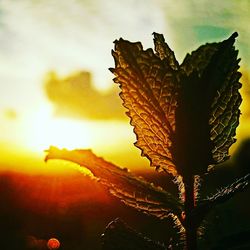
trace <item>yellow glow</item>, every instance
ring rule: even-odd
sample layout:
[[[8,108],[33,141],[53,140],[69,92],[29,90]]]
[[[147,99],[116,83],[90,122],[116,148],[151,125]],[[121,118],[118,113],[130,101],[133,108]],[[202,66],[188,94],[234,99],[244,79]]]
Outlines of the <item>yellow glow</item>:
[[[124,154],[127,148],[134,148],[133,143],[135,140],[135,136],[128,122],[120,121],[111,121],[77,120],[63,118],[54,116],[52,107],[47,103],[43,103],[37,110],[23,120],[22,128],[19,128],[22,135],[22,145],[29,150],[36,153],[41,153],[52,145],[61,148],[74,149],[79,148],[84,149],[88,148],[92,149],[95,153],[103,156],[110,155]]]
[[[45,155],[44,150],[48,149],[51,145],[59,148],[76,149],[91,149],[96,155],[101,156],[119,166],[134,168],[140,168],[148,166],[148,161],[144,158],[140,157],[140,150],[134,147],[133,143],[136,139],[131,127],[128,121],[102,120],[104,121],[86,120],[77,120],[64,118],[55,116],[53,112],[53,107],[48,102],[44,101],[37,107],[35,104],[29,112],[23,113],[14,119],[2,119],[2,124],[3,132],[0,137],[0,151],[1,155],[0,164],[0,171],[10,170],[35,173],[38,172],[46,172],[50,173],[59,172],[67,174],[69,169],[63,161],[58,162],[52,161],[45,164],[44,159]],[[85,169],[79,169],[87,174]],[[78,165],[74,169],[79,171]]]
[[[53,111],[51,106],[47,105],[42,105],[36,112],[27,119],[25,127],[25,139],[24,144],[30,149],[37,152],[41,152],[47,148],[51,145],[55,145],[59,147],[63,147],[67,148],[72,149],[79,147],[90,147],[96,143],[96,139],[94,134],[93,127],[90,123],[82,121],[75,121],[70,119],[60,118],[53,116]]]

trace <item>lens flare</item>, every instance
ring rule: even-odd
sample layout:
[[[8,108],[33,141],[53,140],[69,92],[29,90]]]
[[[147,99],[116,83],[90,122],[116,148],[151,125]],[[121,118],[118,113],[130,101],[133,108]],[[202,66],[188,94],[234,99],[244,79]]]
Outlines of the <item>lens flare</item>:
[[[48,240],[47,245],[47,246],[50,250],[57,249],[60,247],[60,243],[58,239],[54,238],[52,238]]]

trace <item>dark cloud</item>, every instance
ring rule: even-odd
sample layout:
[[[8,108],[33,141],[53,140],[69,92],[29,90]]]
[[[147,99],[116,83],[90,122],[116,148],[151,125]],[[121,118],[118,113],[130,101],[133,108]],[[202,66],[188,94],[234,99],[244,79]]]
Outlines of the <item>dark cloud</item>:
[[[55,72],[50,72],[47,76],[45,83],[45,90],[47,95],[49,99],[54,105],[56,115],[60,116],[64,116],[77,118],[100,119],[116,119],[120,120],[125,118],[125,110],[120,99],[119,94],[118,86],[114,87],[108,92],[103,93],[95,89],[92,83],[91,72],[81,71],[64,78],[59,78]]]

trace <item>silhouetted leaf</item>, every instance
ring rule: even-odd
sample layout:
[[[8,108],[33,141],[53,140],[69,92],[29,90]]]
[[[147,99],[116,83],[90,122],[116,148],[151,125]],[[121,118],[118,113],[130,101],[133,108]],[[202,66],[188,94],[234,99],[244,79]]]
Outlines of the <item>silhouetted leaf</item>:
[[[238,89],[242,86],[239,82],[242,73],[238,72],[240,59],[237,59],[238,53],[233,46],[237,33],[234,33],[230,38],[222,42],[203,45],[190,55],[187,55],[181,66],[181,68],[187,76],[197,75],[194,82],[189,82],[190,86],[186,87],[195,91],[195,88],[201,87],[199,95],[203,98],[200,103],[201,107],[201,112],[208,114],[209,134],[211,142],[207,147],[212,153],[209,160],[209,164],[216,164],[225,161],[228,157],[228,149],[235,141],[234,137],[236,128],[238,126],[240,113],[239,108],[241,101],[241,97]]]
[[[250,174],[248,174],[233,183],[221,189],[215,194],[205,199],[201,200],[199,205],[197,207],[194,212],[194,216],[198,223],[202,220],[207,213],[214,207],[229,200],[231,198],[236,194],[244,190],[249,187],[250,179]]]
[[[119,219],[117,219],[113,221],[106,227],[104,234],[103,233],[102,238],[103,250],[165,250],[167,249],[164,245],[154,241],[146,237],[132,229]]]
[[[61,150],[51,146],[45,160],[56,159],[60,159],[70,161],[78,164],[83,167],[89,169],[98,180],[109,189],[110,193],[118,198],[127,205],[150,215],[163,219],[167,217],[170,213],[174,213],[176,215],[180,215],[181,213],[182,204],[169,193],[159,187],[157,187],[141,178],[135,176],[126,169],[120,168],[108,162],[101,158],[96,156],[89,150],[75,150],[69,151],[65,149]]]
[[[212,206],[217,205],[224,202],[228,200],[234,195],[239,192],[244,190],[245,189],[249,186],[250,178],[250,174],[247,174],[247,175],[239,179],[233,183],[225,187],[220,190],[215,194],[210,197],[209,197],[203,201],[208,206]]]
[[[237,34],[235,32],[230,38],[222,42],[204,45],[186,57],[183,63],[180,67],[180,79],[181,85],[176,114],[176,129],[174,145],[174,157],[176,165],[184,175],[191,174],[202,174],[206,172],[209,165],[220,163],[224,161],[228,158],[228,150],[234,141],[235,131],[238,124],[240,115],[239,106],[241,102],[241,97],[238,90],[241,86],[239,79],[241,75],[238,71],[239,67],[238,65],[239,61],[237,58],[238,53],[233,46]]]

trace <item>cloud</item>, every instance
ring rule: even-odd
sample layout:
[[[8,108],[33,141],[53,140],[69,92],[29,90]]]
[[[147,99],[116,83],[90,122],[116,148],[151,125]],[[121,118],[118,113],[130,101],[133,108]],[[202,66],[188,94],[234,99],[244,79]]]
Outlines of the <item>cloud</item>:
[[[242,57],[242,65],[250,65],[250,51],[249,47],[250,35],[249,25],[250,21],[249,11],[250,7],[250,2],[246,0],[237,1],[233,0],[211,2],[207,0],[131,0],[123,1],[111,0],[107,1],[99,0],[47,0],[41,1],[37,0],[15,1],[7,0],[0,3],[0,86],[1,90],[0,97],[0,107],[13,107],[22,113],[36,105],[39,106],[44,101],[41,89],[42,76],[50,70],[54,70],[61,75],[65,75],[76,70],[85,69],[92,72],[93,81],[96,87],[105,88],[111,85],[112,74],[106,69],[114,65],[110,51],[113,47],[112,41],[120,37],[133,41],[141,41],[145,48],[152,47],[152,31],[164,33],[166,40],[177,55],[178,60],[182,60],[186,54],[205,42],[225,39],[234,31],[239,31],[236,47],[240,49],[240,57]]]
[[[146,39],[146,41],[151,43],[151,38],[150,34],[157,28],[162,31],[165,31],[164,15],[159,6],[150,1],[139,1],[131,0],[122,2],[113,0],[109,1],[104,1],[100,0],[90,1],[61,0],[59,5],[57,0],[37,1],[27,0],[29,1],[5,1],[1,6],[2,13],[1,17],[2,29],[0,32],[1,48],[4,48],[4,52],[6,59],[5,64],[10,63],[15,65],[19,64],[19,71],[25,72],[33,70],[37,71],[42,70],[46,67],[54,68],[63,72],[80,68],[86,68],[94,72],[95,83],[101,86],[105,85],[110,77],[107,68],[113,65],[113,60],[109,52],[113,46],[112,42],[116,39],[122,36],[132,40],[135,39],[141,40]]]
[[[0,97],[0,106],[13,106],[23,113],[35,106],[44,102],[41,87],[42,77],[50,70],[54,70],[60,74],[65,75],[76,70],[85,69],[93,73],[93,83],[100,88],[108,88],[111,84],[112,75],[107,69],[115,64],[110,52],[113,47],[113,41],[120,37],[135,41],[141,40],[146,47],[152,47],[152,38],[151,33],[156,30],[165,33],[167,29],[167,24],[164,19],[164,11],[153,1],[134,0],[122,1],[111,0],[107,1],[97,0],[54,0],[32,1],[34,0],[18,1],[5,0],[0,3],[0,86],[1,90]]]
[[[125,118],[125,108],[122,107],[122,103],[119,96],[119,92],[118,88],[113,88],[107,92],[101,92],[95,89],[93,86],[91,73],[86,71],[80,71],[63,78],[59,78],[55,72],[50,72],[47,76],[45,83],[45,91],[49,99],[53,103],[55,110],[55,114],[59,116],[67,116],[77,118],[100,119],[104,120],[109,119],[114,119],[119,120]]]

